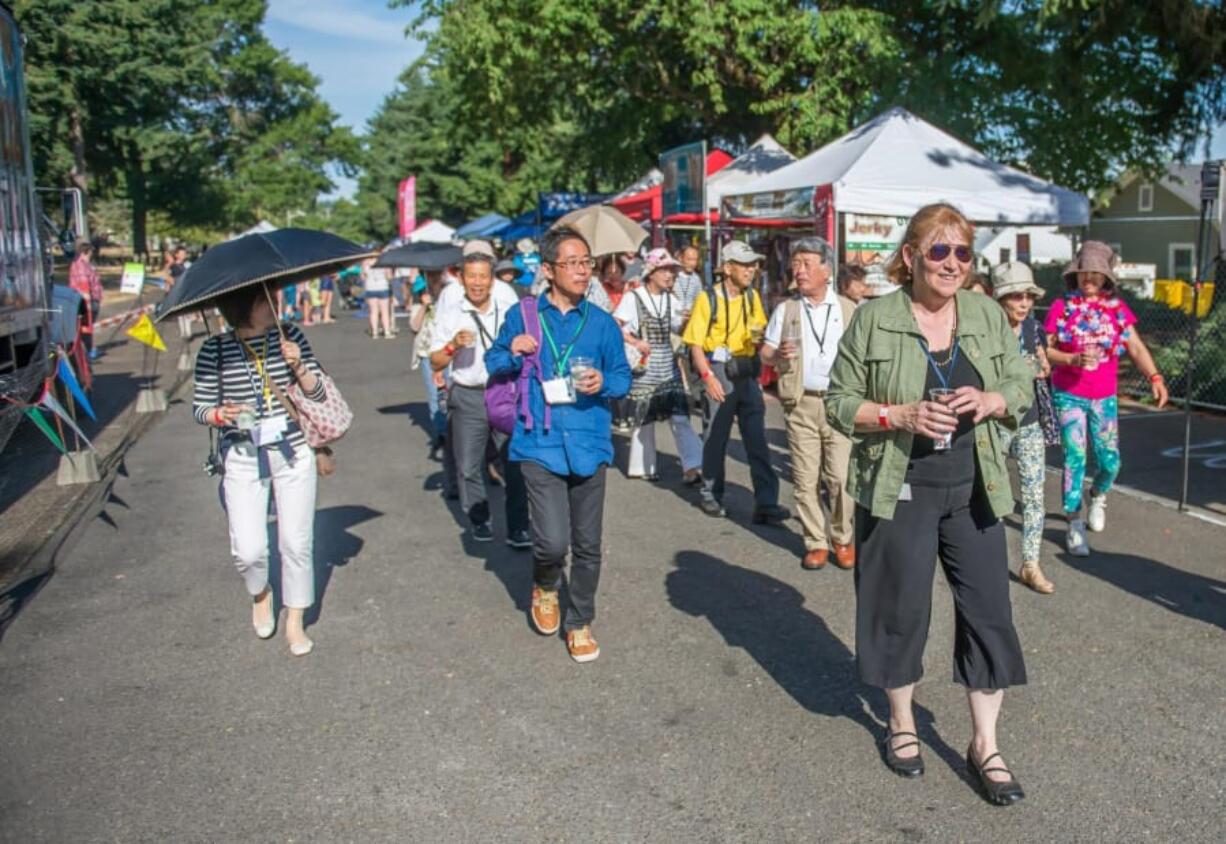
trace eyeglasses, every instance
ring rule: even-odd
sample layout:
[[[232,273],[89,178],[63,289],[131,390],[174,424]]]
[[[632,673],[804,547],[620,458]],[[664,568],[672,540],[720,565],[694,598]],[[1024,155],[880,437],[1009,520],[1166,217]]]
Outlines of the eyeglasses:
[[[589,257],[584,259],[572,259],[562,262],[552,262],[555,267],[561,267],[572,273],[577,272],[582,268],[593,270],[597,263],[595,259]]]
[[[973,255],[972,249],[968,246],[964,245],[953,246],[945,243],[936,243],[930,246],[926,254],[927,258],[934,262],[941,262],[948,258],[952,251],[957,261],[966,264],[972,263]]]

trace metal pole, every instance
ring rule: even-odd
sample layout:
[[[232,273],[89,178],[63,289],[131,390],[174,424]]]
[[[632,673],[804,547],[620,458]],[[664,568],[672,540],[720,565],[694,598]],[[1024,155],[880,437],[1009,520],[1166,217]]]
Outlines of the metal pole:
[[[1195,258],[1194,262],[1193,295],[1187,366],[1185,372],[1185,412],[1181,486],[1179,510],[1186,511],[1188,503],[1193,395],[1195,387],[1195,369],[1199,321],[1200,294],[1209,239],[1211,232],[1212,209],[1217,200],[1221,182],[1222,163],[1206,161],[1202,168],[1201,209]]]

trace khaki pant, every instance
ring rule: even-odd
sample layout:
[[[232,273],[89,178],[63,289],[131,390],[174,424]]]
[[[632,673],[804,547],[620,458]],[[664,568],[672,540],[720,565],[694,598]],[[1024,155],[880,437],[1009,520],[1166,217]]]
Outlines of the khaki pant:
[[[841,545],[853,545],[854,501],[847,492],[846,485],[852,444],[849,438],[834,430],[828,423],[823,399],[819,396],[806,394],[795,404],[786,407],[786,429],[792,461],[792,477],[798,516],[802,525],[806,550],[830,549],[830,542]],[[819,489],[825,490],[830,510],[830,530],[826,531],[826,517],[820,500]]]

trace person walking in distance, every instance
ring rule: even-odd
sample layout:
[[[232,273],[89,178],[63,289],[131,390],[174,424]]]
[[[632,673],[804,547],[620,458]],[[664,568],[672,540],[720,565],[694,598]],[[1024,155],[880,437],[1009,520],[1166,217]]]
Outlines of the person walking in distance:
[[[375,259],[368,259],[362,263],[362,274],[364,289],[364,301],[368,310],[370,323],[370,335],[372,340],[380,338],[380,329],[384,339],[393,339],[391,320],[391,283],[389,270],[374,266]]]
[[[752,287],[759,262],[765,258],[743,242],[732,240],[723,247],[722,258],[723,282],[697,299],[682,338],[690,348],[692,366],[704,388],[704,436],[701,499],[702,512],[714,517],[724,517],[725,461],[732,424],[736,419],[750,466],[755,503],[752,520],[756,524],[779,524],[791,514],[778,504],[779,483],[770,462],[765,430],[765,405],[758,379],[760,368],[758,349],[767,322],[760,297]]]
[[[612,317],[585,299],[595,264],[586,241],[575,229],[561,227],[550,230],[541,243],[541,271],[550,284],[546,292],[511,309],[485,361],[491,375],[518,374],[525,365],[532,365],[535,375],[527,381],[528,413],[519,415],[511,438],[510,461],[521,461],[531,518],[534,567],[530,614],[533,627],[543,635],[552,635],[564,624],[569,655],[577,662],[595,661],[601,651],[591,630],[602,563],[602,529],[607,465],[613,461],[609,402],[627,395],[632,380],[621,331]],[[564,615],[559,597],[568,545],[572,555]],[[531,300],[534,318],[525,322],[524,305]]]
[[[491,429],[486,411],[484,398],[487,379],[485,356],[497,337],[507,312],[492,300],[494,256],[483,252],[474,252],[463,259],[460,278],[466,295],[458,303],[437,315],[433,330],[430,360],[435,373],[451,370],[451,384],[448,394],[449,425],[458,473],[461,505],[469,519],[472,538],[483,543],[494,540],[484,474],[487,444],[492,440],[505,463],[507,544],[518,549],[530,547],[526,495],[519,465],[506,459],[508,440],[506,435]]]
[[[677,253],[677,258],[680,263],[680,267],[673,290],[673,296],[680,304],[684,321],[688,320],[694,302],[702,292],[704,286],[702,277],[700,273],[700,262],[701,256],[699,248],[691,243],[682,247]]]
[[[658,421],[667,421],[670,425],[682,465],[683,480],[687,485],[699,483],[703,444],[691,427],[688,396],[684,388],[672,339],[683,325],[680,305],[671,294],[678,264],[663,247],[652,251],[645,258],[642,272],[646,284],[627,291],[613,315],[622,327],[628,345],[633,347],[645,364],[641,372],[635,373],[627,401],[631,427],[627,476],[655,482],[659,480],[656,461],[655,426]]]
[[[1120,470],[1117,390],[1119,360],[1126,352],[1149,383],[1158,408],[1166,406],[1169,396],[1166,385],[1145,343],[1135,331],[1136,316],[1115,291],[1114,252],[1105,242],[1086,241],[1063,274],[1068,292],[1049,309],[1044,326],[1049,342],[1047,354],[1052,364],[1053,397],[1062,430],[1062,446],[1064,454],[1063,505],[1068,525],[1065,549],[1073,556],[1088,556],[1090,551],[1084,529],[1099,532],[1105,529],[1107,495]],[[1087,518],[1081,519],[1087,451],[1093,452],[1097,469],[1093,478]]]
[[[812,570],[823,568],[833,545],[836,566],[852,569],[855,559],[853,525],[854,501],[845,489],[852,441],[829,424],[824,401],[840,340],[855,311],[852,301],[835,293],[831,284],[834,251],[822,237],[807,237],[790,244],[790,271],[797,295],[774,308],[761,351],[762,362],[779,370],[779,397],[784,408],[797,513],[802,526],[806,551],[802,558],[802,567]],[[819,492],[824,489],[830,507],[828,532]]]
[[[99,274],[92,263],[93,247],[89,241],[81,240],[76,243],[76,256],[70,266],[69,275],[69,286],[81,295],[87,304],[87,318],[81,330],[85,342],[88,355],[91,360],[97,357],[94,345],[94,323],[99,320],[104,292]]]
[[[858,306],[866,300],[868,291],[867,271],[864,267],[857,264],[845,263],[839,266],[838,273],[838,293]]]

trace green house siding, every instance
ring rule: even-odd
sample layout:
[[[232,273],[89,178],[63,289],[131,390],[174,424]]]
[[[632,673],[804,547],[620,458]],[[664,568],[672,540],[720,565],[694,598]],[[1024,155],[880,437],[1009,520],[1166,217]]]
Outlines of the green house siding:
[[[1176,278],[1171,259],[1170,244],[1195,244],[1197,240],[1199,208],[1194,208],[1157,182],[1153,183],[1153,209],[1144,213],[1139,210],[1140,187],[1144,182],[1138,178],[1115,196],[1107,207],[1093,214],[1087,232],[1087,238],[1119,245],[1121,260],[1132,263],[1151,263],[1156,265],[1158,278]],[[1215,239],[1220,235],[1215,225]]]

